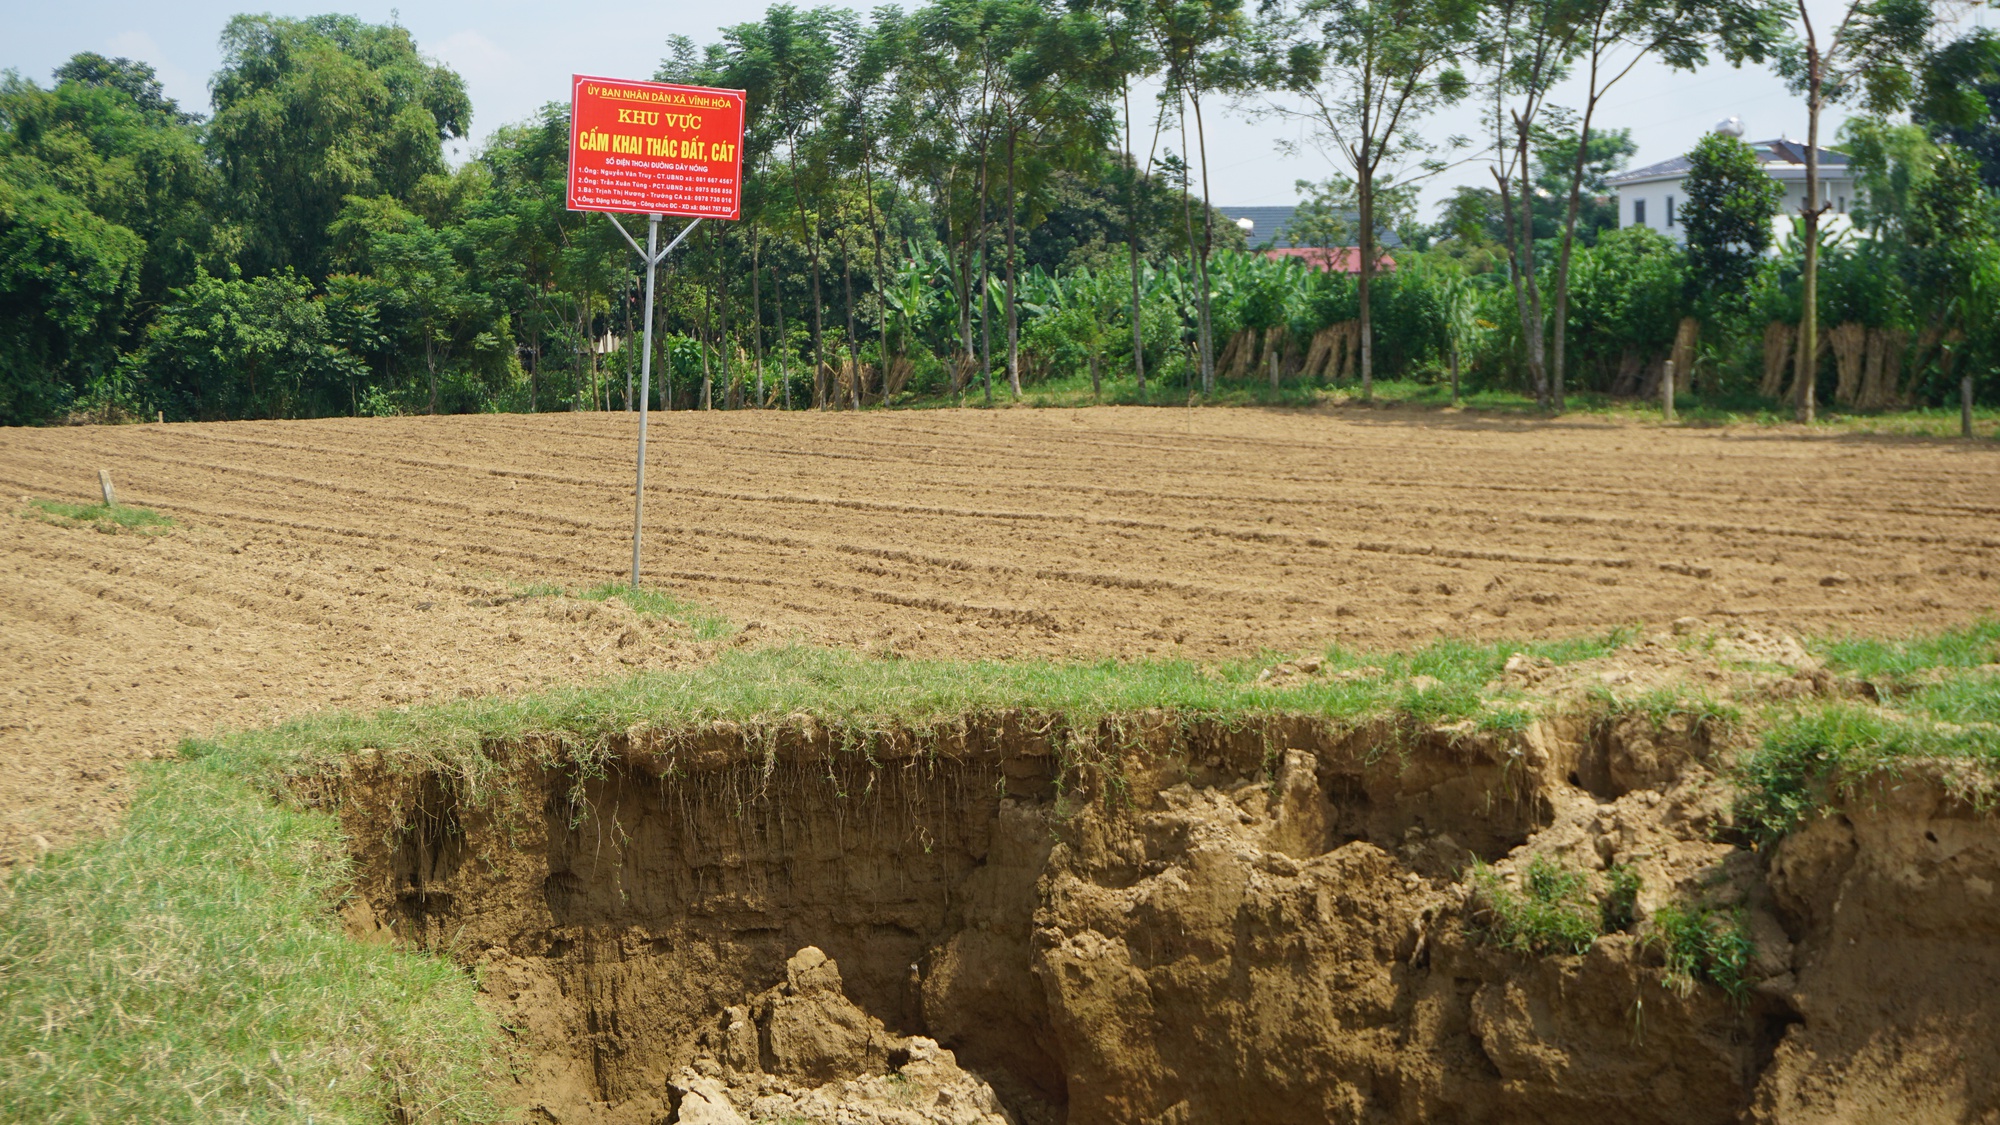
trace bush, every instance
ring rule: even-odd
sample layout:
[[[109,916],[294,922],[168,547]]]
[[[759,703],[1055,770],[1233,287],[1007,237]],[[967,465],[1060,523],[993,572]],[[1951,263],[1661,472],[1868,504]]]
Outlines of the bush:
[[[1472,922],[1495,944],[1510,951],[1540,954],[1554,953],[1579,954],[1586,952],[1601,932],[1600,925],[1601,910],[1590,892],[1588,876],[1582,871],[1564,868],[1546,855],[1537,855],[1522,875],[1520,892],[1509,887],[1493,869],[1478,863],[1471,874],[1476,906]]]
[[[1667,905],[1654,914],[1650,943],[1662,951],[1667,965],[1663,985],[1684,996],[1691,993],[1699,981],[1714,984],[1740,1003],[1747,999],[1748,985],[1746,974],[1755,950],[1741,910],[1726,912]]]

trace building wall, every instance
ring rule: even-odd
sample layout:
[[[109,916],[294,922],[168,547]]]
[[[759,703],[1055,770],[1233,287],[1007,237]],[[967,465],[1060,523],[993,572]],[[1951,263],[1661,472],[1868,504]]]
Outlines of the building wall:
[[[1645,225],[1685,244],[1685,229],[1679,212],[1687,197],[1683,179],[1673,179],[1618,186],[1619,226]],[[1822,229],[1827,231],[1846,230],[1852,225],[1849,215],[1856,202],[1853,181],[1845,177],[1822,176],[1822,197],[1834,207],[1822,220]],[[1779,242],[1789,238],[1792,219],[1799,214],[1804,195],[1804,185],[1801,181],[1780,181],[1783,187],[1779,213],[1773,220]]]

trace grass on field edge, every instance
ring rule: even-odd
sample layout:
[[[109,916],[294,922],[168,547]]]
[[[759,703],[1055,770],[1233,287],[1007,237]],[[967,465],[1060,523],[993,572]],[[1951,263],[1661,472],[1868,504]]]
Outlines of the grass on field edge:
[[[347,850],[334,817],[287,799],[295,780],[335,770],[366,748],[401,771],[444,771],[464,799],[475,803],[500,791],[503,747],[532,744],[558,766],[591,766],[620,735],[699,731],[720,720],[767,727],[811,720],[863,752],[872,734],[940,732],[977,713],[1024,712],[1065,738],[1095,739],[1148,711],[1236,727],[1279,715],[1514,734],[1534,720],[1536,703],[1495,684],[1515,652],[1565,665],[1609,654],[1631,638],[1623,631],[1602,637],[1518,645],[1442,641],[1402,655],[1327,651],[1308,677],[1266,676],[1277,656],[1216,667],[1184,662],[958,662],[874,658],[801,646],[727,651],[705,666],[524,695],[419,705],[366,715],[331,711],[266,728],[186,741],[178,760],[137,766],[135,803],[116,833],[49,854],[0,889],[0,1104],[12,1118],[58,1122],[221,1119],[468,1122],[494,1119],[485,1092],[496,1031],[476,1003],[474,979],[442,957],[344,938],[334,913],[351,879]],[[2000,760],[1989,714],[2000,622],[1902,642],[1828,641],[1814,650],[1891,707],[1847,700],[1766,713],[1763,740],[1743,766],[1744,819],[1770,834],[1793,830],[1852,789],[1851,774],[1905,768],[1908,755],[1948,754],[1986,766]],[[1599,894],[1552,884],[1553,921],[1526,916],[1511,938],[1528,947],[1573,945],[1582,926],[1562,913],[1596,910],[1595,924],[1612,925],[1616,885]],[[1706,917],[1671,936],[1683,977],[1728,982],[1729,927]],[[1721,711],[1704,698],[1588,696],[1586,708],[1700,721]],[[1931,711],[1953,705],[1966,723],[1935,720]]]
[[[1054,377],[1025,386],[1017,403],[1003,385],[995,386],[995,407],[1078,408],[1096,405],[1149,406],[1225,406],[1393,408],[1546,419],[1550,415],[1530,396],[1512,389],[1465,390],[1454,405],[1448,382],[1404,379],[1377,379],[1372,385],[1372,401],[1363,401],[1358,381],[1329,384],[1286,379],[1277,389],[1260,379],[1219,381],[1214,393],[1196,397],[1182,378],[1163,386],[1155,380],[1142,393],[1130,379],[1106,381],[1094,396],[1087,375]],[[1960,435],[1961,415],[1957,406],[1865,412],[1823,408],[1809,428],[1797,422],[1791,404],[1745,394],[1720,398],[1685,393],[1676,396],[1677,426],[1755,425],[1765,427],[1793,427],[1810,432],[1844,432],[1956,438]],[[1566,414],[1658,423],[1661,419],[1657,400],[1573,391],[1566,396]],[[892,405],[896,410],[985,405],[978,387],[972,387],[959,401],[947,395],[912,397]],[[2000,406],[1975,406],[1974,436],[2000,440]]]

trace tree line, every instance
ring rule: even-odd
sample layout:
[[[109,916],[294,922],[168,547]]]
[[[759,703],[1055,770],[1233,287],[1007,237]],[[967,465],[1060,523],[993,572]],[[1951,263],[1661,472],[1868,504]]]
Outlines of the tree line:
[[[1993,189],[2000,181],[2000,45],[1983,29],[1957,35],[1944,0],[1851,0],[1832,29],[1784,0],[1171,0],[939,0],[869,13],[778,5],[706,43],[670,39],[654,78],[747,90],[743,220],[702,224],[674,255],[656,295],[658,407],[851,408],[898,401],[996,402],[1038,382],[1088,381],[1094,393],[1138,401],[1189,401],[1233,383],[1353,381],[1366,397],[1378,376],[1522,390],[1557,412],[1574,389],[1640,394],[1668,357],[1710,394],[1876,405],[1941,398],[1953,370],[1978,370],[1989,395],[2000,358],[2000,268]],[[632,408],[643,290],[637,260],[608,221],[564,209],[568,106],[501,128],[455,170],[442,146],[469,134],[472,110],[462,82],[395,24],[240,15],[226,26],[208,114],[184,111],[143,63],[79,53],[42,85],[10,72],[0,82],[0,422]],[[1821,208],[1806,207],[1773,255],[1771,184],[1741,142],[1713,135],[1695,152],[1685,247],[1618,221],[1607,181],[1633,153],[1629,133],[1598,120],[1603,99],[1646,58],[1689,72],[1712,62],[1772,65],[1798,89],[1812,141],[1828,104],[1858,108],[1841,140],[1867,186],[1859,239],[1827,237]],[[1243,117],[1283,118],[1339,171],[1307,184],[1289,236],[1351,253],[1353,274],[1262,257],[1209,200],[1208,133]],[[1459,189],[1430,223],[1414,207],[1423,182],[1470,161],[1489,168],[1492,187]],[[1427,132],[1437,111],[1465,101],[1481,109],[1482,139]],[[1892,395],[1868,366],[1890,341],[1898,351]],[[1557,85],[1576,78],[1579,106],[1555,105]]]

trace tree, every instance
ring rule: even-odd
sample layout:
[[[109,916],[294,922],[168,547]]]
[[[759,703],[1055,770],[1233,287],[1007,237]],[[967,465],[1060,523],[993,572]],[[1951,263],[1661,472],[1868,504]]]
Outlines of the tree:
[[[1689,166],[1684,183],[1686,195],[1678,213],[1686,238],[1688,262],[1687,278],[1691,293],[1713,305],[1714,300],[1741,292],[1773,240],[1772,218],[1778,210],[1783,190],[1763,169],[1753,148],[1738,138],[1711,131],[1688,154]]]
[[[1373,359],[1372,284],[1376,269],[1378,231],[1385,225],[1377,210],[1385,188],[1401,200],[1415,181],[1404,170],[1443,171],[1442,162],[1424,159],[1436,151],[1414,129],[1425,116],[1464,97],[1469,84],[1455,63],[1471,37],[1477,6],[1470,0],[1303,0],[1282,34],[1283,59],[1272,72],[1301,103],[1270,102],[1274,113],[1307,123],[1313,143],[1350,172],[1356,222],[1361,377],[1364,402],[1372,399]],[[1327,187],[1346,194],[1335,180]]]
[[[1805,0],[1794,0],[1799,35],[1777,53],[1778,71],[1805,98],[1808,116],[1805,193],[1800,206],[1804,247],[1801,327],[1797,411],[1800,421],[1811,422],[1816,413],[1814,380],[1809,374],[1817,370],[1818,278],[1821,217],[1832,204],[1823,198],[1819,169],[1820,118],[1827,104],[1857,97],[1868,111],[1885,115],[1907,106],[1917,89],[1925,62],[1935,54],[1931,38],[1939,23],[1933,0],[1842,0],[1839,19],[1823,39]],[[1970,0],[1946,0],[1956,6],[1970,7]]]
[[[859,38],[852,13],[825,7],[802,11],[787,3],[771,7],[761,22],[740,24],[724,30],[725,60],[717,72],[731,85],[747,90],[750,132],[745,153],[782,153],[784,184],[810,267],[815,407],[828,406],[822,375],[825,370],[822,253],[824,213],[831,193],[832,162],[823,158],[823,149],[834,139],[822,132],[836,93],[838,76],[846,61],[842,45]]]
[[[56,70],[57,85],[48,91],[13,76],[0,81],[0,157],[20,164],[24,174],[67,194],[95,215],[135,233],[145,245],[138,272],[138,290],[116,332],[127,339],[138,339],[151,312],[167,299],[168,290],[193,280],[198,263],[219,267],[233,248],[231,234],[216,223],[213,210],[217,181],[202,148],[199,129],[160,91],[147,66],[83,53]]]
[[[1673,70],[1690,72],[1706,62],[1705,45],[1711,38],[1720,44],[1731,65],[1740,66],[1745,57],[1761,63],[1775,40],[1780,16],[1775,0],[1579,0],[1582,9],[1574,17],[1583,29],[1579,38],[1580,56],[1586,63],[1585,103],[1577,140],[1572,146],[1561,245],[1556,266],[1552,357],[1552,404],[1557,413],[1564,409],[1565,354],[1569,276],[1593,136],[1592,128],[1598,104],[1642,59],[1657,55]]]
[[[355,384],[366,375],[365,365],[333,341],[323,302],[314,298],[311,286],[289,271],[258,278],[215,278],[202,271],[191,285],[175,291],[171,302],[150,325],[144,345],[133,358],[134,366],[145,373],[164,410],[178,418],[206,420],[333,413],[345,406]]]
[[[144,243],[132,231],[93,214],[82,202],[49,184],[25,160],[0,160],[0,425],[39,423],[61,415],[117,362],[118,328],[136,294]]]
[[[2000,34],[1988,28],[1978,28],[1932,52],[1923,65],[1920,97],[1912,112],[1913,120],[1927,128],[1935,139],[1958,147],[1978,164],[1980,177],[1988,189],[2000,191]]]
[[[207,141],[225,182],[228,212],[243,226],[242,264],[253,274],[292,266],[310,279],[322,279],[329,270],[329,229],[348,196],[388,196],[407,204],[422,178],[443,172],[442,140],[467,135],[471,107],[458,75],[421,57],[409,32],[400,26],[369,25],[349,16],[321,16],[303,20],[247,15],[234,17],[222,34],[223,63],[212,84],[215,111]]]
[[[1196,150],[1203,191],[1203,225],[1198,237],[1193,230],[1190,177],[1183,173],[1183,206],[1197,286],[1198,346],[1202,394],[1213,394],[1215,357],[1207,263],[1214,239],[1202,105],[1205,95],[1243,90],[1253,82],[1246,42],[1249,27],[1242,0],[1147,0],[1146,25],[1154,38],[1153,47],[1164,69],[1164,97],[1173,97],[1175,106],[1191,105],[1196,125]],[[1182,114],[1183,160],[1188,156],[1184,110]]]
[[[1588,24],[1570,0],[1497,0],[1485,10],[1479,57],[1491,68],[1492,110],[1490,124],[1494,132],[1495,158],[1492,170],[1501,209],[1510,280],[1522,335],[1531,392],[1545,409],[1552,405],[1552,387],[1548,375],[1544,306],[1538,277],[1534,229],[1534,184],[1531,169],[1531,147],[1546,134],[1541,123],[1552,89],[1566,76]],[[1509,106],[1509,97],[1518,97],[1518,104]]]
[[[1106,105],[1116,74],[1110,64],[1115,49],[1101,25],[1088,10],[1048,15],[1032,4],[1017,4],[1002,34],[1019,44],[1009,57],[999,101],[1006,155],[1006,310],[1009,384],[1016,398],[1021,394],[1019,354],[1018,263],[1019,227],[1024,216],[1032,227],[1042,190],[1055,168],[1080,166],[1105,147],[1112,133]]]

